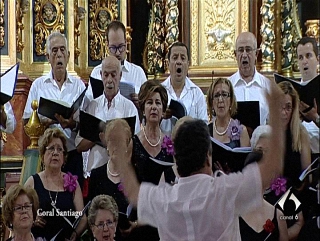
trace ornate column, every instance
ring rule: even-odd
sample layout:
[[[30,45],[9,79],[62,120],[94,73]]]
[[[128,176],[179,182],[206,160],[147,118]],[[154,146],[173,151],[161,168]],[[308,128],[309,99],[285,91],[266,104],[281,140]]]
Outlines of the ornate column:
[[[293,50],[294,52],[293,45],[293,36],[291,32],[293,25],[293,20],[291,16],[292,8],[293,10],[293,5],[292,0],[283,0],[282,3],[282,12],[281,10],[282,21],[281,26],[282,38],[281,46],[282,44],[282,64],[281,66],[282,70],[282,74],[285,76],[291,77],[292,75],[292,64]]]
[[[164,58],[166,58],[166,54],[167,54],[170,47],[174,42],[178,41],[179,34],[178,19],[179,13],[178,4],[178,0],[168,0],[165,9],[165,33],[166,31],[165,38],[165,51],[164,49],[165,54]],[[168,70],[167,62],[165,59],[164,61],[165,65],[164,68],[167,73]]]
[[[262,54],[262,67],[261,71],[264,72],[270,72],[274,70],[275,52],[275,0],[264,0],[261,7],[260,12],[260,13],[262,17],[262,22],[260,31],[262,38],[261,46]]]

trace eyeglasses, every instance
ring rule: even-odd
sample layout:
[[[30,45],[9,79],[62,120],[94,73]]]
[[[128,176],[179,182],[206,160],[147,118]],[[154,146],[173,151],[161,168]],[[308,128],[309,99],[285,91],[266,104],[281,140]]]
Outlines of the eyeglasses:
[[[59,154],[65,151],[64,150],[64,149],[60,147],[50,146],[52,147],[46,147],[46,150],[50,153],[54,153],[54,151],[55,151]]]
[[[284,110],[286,112],[291,112],[293,108],[291,107],[293,106],[287,105],[283,107],[282,106],[282,110]]]
[[[213,95],[213,99],[215,100],[219,100],[219,99],[221,96],[223,100],[224,100],[230,97],[230,93],[226,92],[221,92],[223,93],[217,93]]]
[[[110,52],[110,53],[115,54],[117,53],[115,52],[119,51],[119,53],[121,53],[125,51],[126,49],[126,44],[121,44],[118,46],[109,46],[108,48]]]
[[[104,223],[100,223],[96,225],[97,224],[93,224],[94,226],[101,230],[103,230],[106,225],[108,228],[113,228],[115,227],[115,223],[113,222],[114,221],[108,220]]]
[[[31,202],[30,204],[28,204],[21,206],[17,206],[13,208],[13,211],[20,213],[23,212],[24,209],[27,211],[31,210],[33,205]]]
[[[243,54],[245,52],[248,54],[252,53],[252,51],[257,50],[252,48],[252,47],[247,46],[245,47],[239,47],[236,51],[241,54]]]

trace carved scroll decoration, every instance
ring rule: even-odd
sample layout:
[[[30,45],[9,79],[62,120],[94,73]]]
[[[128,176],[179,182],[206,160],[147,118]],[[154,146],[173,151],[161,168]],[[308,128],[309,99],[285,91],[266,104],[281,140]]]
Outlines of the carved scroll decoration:
[[[207,0],[206,3],[207,8],[206,9],[204,18],[206,19],[206,24],[205,28],[206,36],[207,50],[205,54],[204,60],[216,59],[221,60],[230,60],[234,59],[234,53],[233,55],[234,46],[235,24],[234,14],[235,8],[235,1],[231,0],[219,0],[213,1]]]
[[[40,56],[46,54],[46,45],[45,47],[47,37],[49,36],[52,31],[59,31],[64,34],[64,26],[65,22],[64,17],[64,12],[65,8],[63,0],[54,0],[56,1],[51,0],[45,1],[39,0],[35,0],[34,6],[35,22],[35,47],[36,55]]]
[[[275,0],[264,0],[261,7],[260,12],[260,13],[262,17],[262,22],[260,30],[260,33],[262,37],[261,47],[262,53],[262,69],[265,71],[272,71],[275,59],[274,47],[275,41],[275,31],[274,33],[275,15],[274,13],[275,9]]]
[[[23,19],[23,15],[27,13],[29,9],[29,1],[27,0],[16,0],[16,35],[17,49],[17,53],[21,53],[24,47],[24,44],[22,40],[22,32],[24,29]]]
[[[117,0],[109,0],[102,2],[94,0],[90,0],[89,7],[89,55],[92,60],[102,60],[106,55],[106,45],[105,47],[106,38],[105,33],[107,25],[113,20],[116,20],[118,17],[118,7]]]
[[[5,45],[4,38],[5,34],[4,27],[4,9],[5,5],[4,4],[4,0],[0,0],[0,48],[4,46]]]
[[[74,17],[75,15],[74,22],[74,57],[76,60],[79,56],[81,51],[80,50],[78,40],[81,34],[80,33],[80,22],[84,19],[86,11],[83,7],[79,7],[78,5],[78,1],[76,0],[74,3]]]
[[[177,41],[178,41],[179,34],[178,21],[179,12],[178,5],[178,0],[168,0],[165,9],[165,14],[166,12],[165,19],[165,44],[165,53],[168,53],[168,50],[173,43]],[[168,69],[167,63],[164,58],[164,63],[165,65],[164,68],[166,72]],[[166,58],[166,56],[163,57]]]

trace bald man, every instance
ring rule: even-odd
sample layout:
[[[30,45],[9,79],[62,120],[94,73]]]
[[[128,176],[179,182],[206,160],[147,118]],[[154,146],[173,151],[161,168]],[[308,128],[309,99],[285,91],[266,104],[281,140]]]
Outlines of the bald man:
[[[135,116],[136,120],[135,133],[138,133],[140,130],[138,113],[136,108],[132,101],[129,100],[120,94],[119,87],[119,83],[122,75],[121,64],[117,58],[113,56],[108,56],[102,61],[101,76],[104,87],[104,93],[99,97],[91,101],[86,110],[86,112],[104,121],[105,121],[117,118],[122,118]],[[109,159],[106,149],[86,139],[82,138],[78,135],[76,141],[78,151],[82,152],[90,150],[87,167],[86,166],[85,177],[90,176],[91,170],[106,164]]]
[[[259,101],[260,111],[260,125],[266,124],[269,112],[269,108],[264,94],[264,89],[270,89],[270,80],[261,74],[256,70],[256,66],[257,58],[259,51],[257,47],[257,42],[256,38],[253,33],[249,32],[243,32],[237,37],[235,50],[234,53],[237,61],[238,67],[238,71],[229,78],[233,85],[237,101]]]

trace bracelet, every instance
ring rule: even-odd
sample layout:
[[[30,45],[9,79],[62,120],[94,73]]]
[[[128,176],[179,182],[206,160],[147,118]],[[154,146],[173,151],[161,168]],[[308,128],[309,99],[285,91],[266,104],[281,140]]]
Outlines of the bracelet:
[[[135,228],[137,228],[138,224],[138,222],[136,221],[134,221],[135,225]]]

